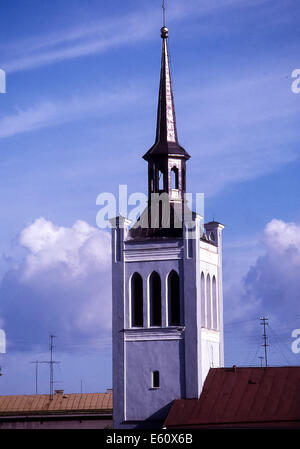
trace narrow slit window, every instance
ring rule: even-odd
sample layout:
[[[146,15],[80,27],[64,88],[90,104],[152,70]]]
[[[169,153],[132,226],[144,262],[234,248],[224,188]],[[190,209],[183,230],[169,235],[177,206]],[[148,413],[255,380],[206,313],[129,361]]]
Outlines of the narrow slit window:
[[[216,278],[217,277],[213,276],[212,285],[212,307],[213,311],[212,316],[212,325],[213,329],[218,330],[218,310],[217,293],[217,289]]]
[[[206,305],[205,286],[205,277],[203,271],[201,274],[200,286],[201,284],[201,326],[203,327],[207,327],[206,321],[207,323],[206,310]]]
[[[162,317],[161,312],[161,281],[160,277],[158,273],[154,271],[151,275],[150,278],[150,326],[161,326]]]
[[[212,320],[211,301],[211,278],[209,274],[208,273],[206,280],[206,315],[207,319],[206,324],[208,329],[211,329],[212,327]]]
[[[177,167],[173,167],[171,170],[171,183],[172,189],[179,189],[179,182],[178,169]]]
[[[180,325],[181,321],[180,312],[180,284],[179,277],[178,273],[172,270],[168,278],[168,289],[169,311],[169,325]]]
[[[152,388],[159,388],[160,386],[160,376],[159,371],[153,371],[152,374]]]
[[[163,172],[159,170],[158,173],[158,183],[159,191],[165,190],[164,189],[164,174]]]
[[[142,278],[138,273],[134,273],[131,280],[131,310],[132,314],[131,321],[133,327],[143,327],[143,282]]]

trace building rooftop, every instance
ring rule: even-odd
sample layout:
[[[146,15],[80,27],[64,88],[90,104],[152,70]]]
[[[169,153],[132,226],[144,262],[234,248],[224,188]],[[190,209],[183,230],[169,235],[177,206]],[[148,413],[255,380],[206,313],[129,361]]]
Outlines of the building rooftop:
[[[230,427],[300,427],[300,366],[274,367],[261,368],[257,367],[237,367],[231,368],[211,368],[205,382],[199,399],[191,399],[175,400],[163,427],[170,428]]]
[[[0,416],[40,415],[59,414],[93,414],[112,414],[112,393],[109,389],[107,393],[77,393],[65,394],[62,389],[57,391],[50,400],[49,394],[21,395],[14,395],[0,396]]]

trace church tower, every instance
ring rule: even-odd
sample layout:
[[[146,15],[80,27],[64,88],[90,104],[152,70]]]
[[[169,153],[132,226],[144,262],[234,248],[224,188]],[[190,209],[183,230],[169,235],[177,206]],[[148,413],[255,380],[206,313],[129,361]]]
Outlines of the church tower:
[[[183,398],[196,398],[200,395],[203,383],[210,367],[223,366],[223,307],[222,284],[222,235],[223,225],[215,221],[200,225],[203,217],[189,210],[185,197],[186,191],[186,163],[190,157],[186,150],[179,144],[178,139],[168,53],[168,29],[164,26],[161,30],[162,54],[155,144],[143,156],[148,164],[148,205],[135,224],[120,216],[112,220],[112,317],[113,339],[113,410],[114,428],[161,427],[173,400]]]

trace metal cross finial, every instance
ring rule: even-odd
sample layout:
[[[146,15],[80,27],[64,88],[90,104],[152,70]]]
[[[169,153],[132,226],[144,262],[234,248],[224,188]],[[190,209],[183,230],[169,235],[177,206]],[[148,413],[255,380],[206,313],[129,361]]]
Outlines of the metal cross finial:
[[[163,27],[165,27],[165,0],[162,0],[163,17]]]

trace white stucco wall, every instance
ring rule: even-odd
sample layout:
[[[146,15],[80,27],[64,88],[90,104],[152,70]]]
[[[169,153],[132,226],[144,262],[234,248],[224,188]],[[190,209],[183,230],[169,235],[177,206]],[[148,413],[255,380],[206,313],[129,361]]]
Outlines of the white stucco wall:
[[[113,267],[113,377],[114,399],[114,424],[116,428],[135,427],[136,423],[151,418],[155,419],[167,413],[168,407],[174,399],[183,398],[199,397],[203,383],[210,367],[223,366],[223,330],[221,228],[216,225],[210,232],[216,232],[218,246],[200,239],[200,235],[188,245],[185,239],[175,239],[135,241],[124,241],[120,262],[112,253]],[[202,306],[200,277],[202,272],[205,276],[210,275],[211,281],[215,275],[217,286],[218,312],[218,330],[206,329],[201,324],[201,318],[204,311]],[[168,328],[167,279],[171,270],[175,270],[180,276],[182,326]],[[143,304],[144,328],[131,328],[130,279],[136,271],[143,277]],[[148,280],[153,271],[157,272],[161,278],[162,322],[160,327],[150,327],[149,310],[149,295]],[[154,390],[151,386],[151,373],[156,370],[160,373],[160,387]],[[113,251],[116,245],[112,242]]]

